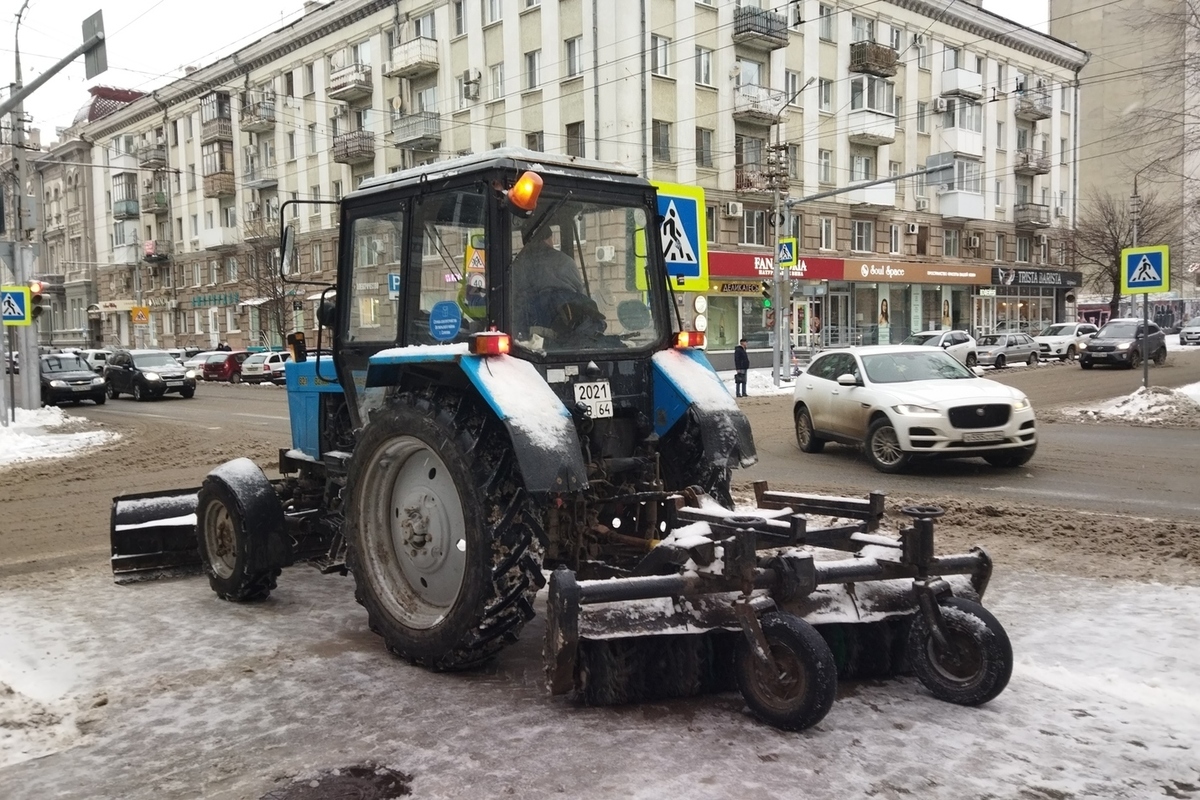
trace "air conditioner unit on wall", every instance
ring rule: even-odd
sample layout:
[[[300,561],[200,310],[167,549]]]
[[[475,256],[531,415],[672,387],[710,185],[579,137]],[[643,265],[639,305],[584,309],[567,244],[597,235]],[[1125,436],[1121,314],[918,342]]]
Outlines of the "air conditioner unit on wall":
[[[912,235],[918,235],[920,227],[918,223],[909,223],[906,228],[907,234]]]
[[[939,97],[934,99],[934,110],[937,112],[945,112],[948,108],[947,98]]]
[[[976,235],[966,237],[965,242],[965,246],[972,249],[978,249],[981,245],[981,237]]]
[[[929,208],[929,202],[928,198],[916,198],[916,211],[927,211]]]
[[[1065,206],[1054,206],[1054,212],[1055,216],[1059,218],[1063,218],[1067,217],[1067,212]]]
[[[743,216],[743,204],[739,202],[727,202],[724,207],[724,214],[728,217],[739,217]]]
[[[596,247],[596,260],[601,263],[612,263],[615,259],[615,247],[610,245],[601,245]]]

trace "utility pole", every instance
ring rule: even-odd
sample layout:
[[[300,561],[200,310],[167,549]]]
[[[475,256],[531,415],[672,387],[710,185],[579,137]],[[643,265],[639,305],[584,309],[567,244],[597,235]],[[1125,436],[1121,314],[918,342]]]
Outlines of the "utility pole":
[[[1149,339],[1147,335],[1149,331],[1148,292],[1142,293],[1143,301],[1143,334],[1141,342],[1143,377],[1143,388],[1148,391],[1149,387],[1149,376],[1148,372],[1149,360]],[[1138,194],[1137,181],[1141,170],[1134,175],[1133,192],[1130,198],[1129,209],[1132,225],[1132,247],[1138,247],[1139,224],[1141,208],[1141,199]]]

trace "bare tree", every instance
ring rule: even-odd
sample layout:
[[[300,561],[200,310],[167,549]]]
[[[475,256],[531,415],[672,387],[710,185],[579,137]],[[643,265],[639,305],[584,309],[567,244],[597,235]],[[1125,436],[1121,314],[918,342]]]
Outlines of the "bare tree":
[[[286,334],[292,330],[294,315],[292,302],[296,299],[294,287],[283,282],[279,268],[279,230],[277,221],[269,219],[265,212],[243,220],[243,239],[248,249],[248,262],[239,282],[243,289],[258,305],[258,325],[249,332],[249,345],[279,345],[286,341]]]
[[[1134,220],[1127,197],[1110,193],[1095,192],[1088,195],[1081,205],[1076,227],[1070,240],[1075,262],[1084,269],[1084,286],[1097,293],[1109,296],[1110,313],[1116,317],[1121,296],[1121,250],[1134,246]],[[1160,202],[1155,195],[1141,196],[1141,210],[1138,216],[1137,241],[1141,244],[1160,244],[1177,231],[1178,215],[1172,208]]]

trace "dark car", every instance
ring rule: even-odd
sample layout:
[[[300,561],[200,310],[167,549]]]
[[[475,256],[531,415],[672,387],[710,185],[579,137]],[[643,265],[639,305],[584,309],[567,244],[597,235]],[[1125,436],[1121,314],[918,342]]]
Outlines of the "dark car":
[[[39,362],[40,369],[41,401],[44,405],[56,405],[63,402],[72,402],[77,403],[83,400],[90,400],[99,405],[106,402],[106,385],[103,377],[96,375],[86,360],[75,354],[64,353],[40,356]]]
[[[1160,366],[1166,362],[1167,352],[1164,332],[1154,322],[1146,323],[1136,318],[1114,318],[1104,324],[1097,333],[1080,345],[1079,360],[1081,368],[1090,369],[1097,363],[1132,368],[1141,366],[1144,348],[1154,363]]]
[[[204,362],[202,376],[205,381],[227,381],[231,383],[241,383],[241,364],[251,354],[247,351],[216,352]]]
[[[138,401],[161,397],[168,393],[177,393],[186,398],[193,397],[196,387],[195,372],[182,366],[168,353],[162,350],[117,350],[108,358],[102,375],[107,382],[107,390],[109,398],[116,398],[123,394],[129,394]]]

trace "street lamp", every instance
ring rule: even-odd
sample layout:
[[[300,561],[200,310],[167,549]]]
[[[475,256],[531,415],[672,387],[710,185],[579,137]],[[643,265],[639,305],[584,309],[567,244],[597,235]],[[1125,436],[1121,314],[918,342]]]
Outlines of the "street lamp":
[[[806,82],[782,103],[774,118],[776,137],[774,148],[775,162],[771,173],[774,190],[773,215],[772,213],[774,255],[773,259],[774,313],[774,337],[772,379],[776,388],[780,387],[783,361],[783,338],[785,330],[782,282],[782,273],[779,261],[780,232],[782,217],[781,183],[786,172],[782,172],[784,146],[781,140],[781,116],[797,97],[817,79],[811,76]],[[790,308],[790,295],[787,299]]]

